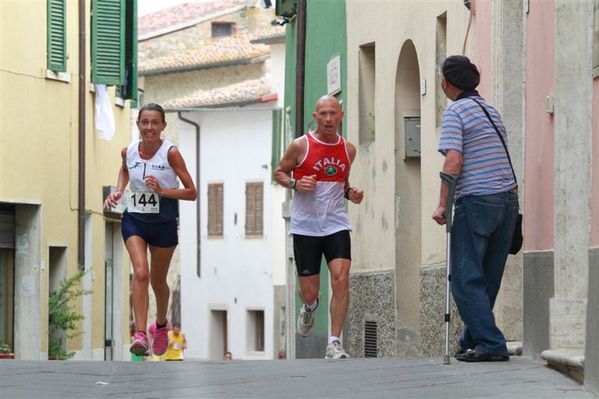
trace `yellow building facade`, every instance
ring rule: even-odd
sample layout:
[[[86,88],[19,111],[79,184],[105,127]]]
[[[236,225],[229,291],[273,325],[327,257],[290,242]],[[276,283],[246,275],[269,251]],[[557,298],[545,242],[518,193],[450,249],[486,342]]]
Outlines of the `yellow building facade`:
[[[74,359],[127,359],[129,308],[129,262],[121,240],[119,217],[106,217],[103,210],[104,190],[115,184],[120,161],[120,151],[131,139],[131,100],[126,99],[128,81],[123,79],[130,70],[125,65],[127,51],[123,43],[135,33],[135,2],[127,0],[90,0],[83,2],[60,0],[0,1],[0,342],[9,343],[18,359],[48,359],[48,295],[60,286],[60,281],[82,270],[86,270],[79,287],[93,290],[93,294],[81,297],[72,302],[73,308],[85,317],[78,324],[79,336],[66,340],[65,350],[76,353]],[[108,107],[113,113],[115,132],[110,140],[100,138],[95,121],[97,88],[94,83],[108,83]],[[97,16],[116,11],[116,28],[108,28],[122,48],[114,57],[106,49],[107,42],[100,34],[102,22],[91,16],[92,7]],[[116,65],[116,81],[101,76],[103,56]],[[84,39],[84,52],[81,46],[80,37]]]

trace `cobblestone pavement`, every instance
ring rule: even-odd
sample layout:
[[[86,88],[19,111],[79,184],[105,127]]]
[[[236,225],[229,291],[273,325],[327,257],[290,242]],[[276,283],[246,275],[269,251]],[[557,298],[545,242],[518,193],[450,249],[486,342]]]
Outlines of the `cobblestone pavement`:
[[[242,361],[220,362],[92,362],[82,361],[52,362],[9,360],[0,360],[0,399],[33,398],[211,398],[270,398],[274,399],[297,398],[341,398],[345,399],[382,398],[528,398],[594,398],[581,385],[538,362],[525,357],[513,357],[509,362],[493,363],[464,363],[453,360],[451,365],[443,365],[440,359],[419,358],[353,359],[333,361],[315,359],[305,360]]]

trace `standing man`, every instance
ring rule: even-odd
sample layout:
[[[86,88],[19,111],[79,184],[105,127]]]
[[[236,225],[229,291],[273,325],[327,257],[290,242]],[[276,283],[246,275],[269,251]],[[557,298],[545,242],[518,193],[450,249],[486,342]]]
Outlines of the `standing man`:
[[[518,213],[517,186],[509,158],[499,135],[507,142],[506,129],[498,112],[481,97],[475,89],[481,78],[478,69],[466,56],[450,56],[443,62],[441,87],[448,98],[453,101],[445,110],[441,128],[439,150],[445,157],[443,171],[458,178],[455,195],[455,211],[451,233],[451,283],[452,293],[464,325],[460,340],[461,349],[454,355],[458,360],[472,362],[509,360],[505,337],[496,325],[492,310],[498,293]],[[440,225],[444,225],[448,187],[442,183],[439,204],[432,217]]]
[[[351,263],[350,223],[345,206],[344,197],[357,205],[362,201],[364,194],[362,190],[349,185],[349,174],[351,165],[356,155],[356,148],[337,133],[344,116],[336,97],[325,95],[316,102],[316,108],[312,115],[318,128],[293,141],[287,150],[274,174],[277,183],[296,191],[293,198],[290,232],[293,236],[294,254],[300,285],[300,297],[303,303],[297,323],[298,333],[303,336],[308,336],[314,328],[314,314],[319,305],[320,269],[321,260],[324,253],[331,275],[332,297],[330,305],[331,333],[326,350],[325,359],[349,358],[341,345],[340,338],[349,303],[349,271]]]

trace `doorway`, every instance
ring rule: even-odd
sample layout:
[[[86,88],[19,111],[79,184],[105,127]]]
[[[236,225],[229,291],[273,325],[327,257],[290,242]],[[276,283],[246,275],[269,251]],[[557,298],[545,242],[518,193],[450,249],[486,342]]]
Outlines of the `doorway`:
[[[209,333],[209,351],[208,349],[209,360],[222,360],[224,355],[229,349],[228,340],[227,311],[223,310],[212,310],[210,314]]]
[[[398,321],[398,356],[418,356],[418,349],[420,310],[420,277],[422,241],[421,236],[421,211],[422,203],[421,186],[420,129],[420,103],[421,99],[419,67],[415,46],[411,40],[406,40],[400,52],[396,75],[395,104],[395,223],[396,297]]]

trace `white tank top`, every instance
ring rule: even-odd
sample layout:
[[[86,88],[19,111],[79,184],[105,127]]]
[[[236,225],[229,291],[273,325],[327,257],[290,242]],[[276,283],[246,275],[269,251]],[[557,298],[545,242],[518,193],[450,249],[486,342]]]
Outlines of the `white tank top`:
[[[167,140],[163,140],[162,145],[152,158],[148,160],[142,159],[139,153],[139,147],[140,141],[132,143],[128,146],[126,157],[126,162],[129,174],[130,184],[131,190],[138,191],[147,191],[149,190],[145,182],[145,177],[151,175],[157,179],[161,187],[166,188],[177,188],[178,186],[176,173],[170,165],[168,159],[168,151],[174,144]]]
[[[152,175],[157,179],[161,187],[171,189],[178,188],[178,182],[176,173],[168,161],[168,150],[175,145],[167,140],[163,140],[162,145],[152,158],[148,160],[142,159],[139,153],[139,147],[140,141],[130,144],[127,149],[126,158],[126,164],[129,175],[129,186],[131,191],[141,191],[146,192],[151,191],[145,183],[145,177]],[[133,217],[141,221],[149,223],[154,223],[165,222],[177,219],[178,215],[178,200],[164,197],[160,197],[160,209],[158,214],[128,213]]]
[[[305,135],[307,150],[303,161],[293,169],[293,177],[298,180],[307,175],[315,175],[317,181],[315,189],[309,192],[294,191],[291,214],[290,233],[311,236],[327,236],[343,230],[351,230],[344,199],[344,190],[345,180],[350,168],[350,162],[345,140],[339,135],[337,143],[331,144],[320,141],[311,132]]]

